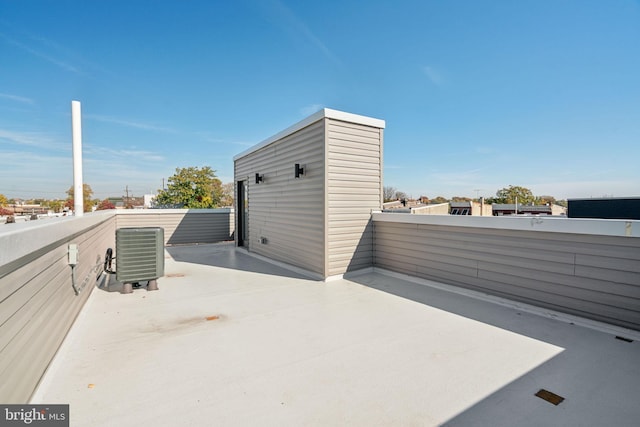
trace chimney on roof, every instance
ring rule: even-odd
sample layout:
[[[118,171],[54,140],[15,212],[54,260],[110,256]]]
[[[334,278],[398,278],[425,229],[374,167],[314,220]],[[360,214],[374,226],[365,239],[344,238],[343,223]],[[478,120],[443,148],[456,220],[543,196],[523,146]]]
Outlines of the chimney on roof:
[[[72,113],[72,136],[73,158],[74,193],[74,216],[83,216],[84,209],[83,204],[83,188],[82,165],[82,142],[81,119],[81,105],[79,101],[72,101],[71,105]]]

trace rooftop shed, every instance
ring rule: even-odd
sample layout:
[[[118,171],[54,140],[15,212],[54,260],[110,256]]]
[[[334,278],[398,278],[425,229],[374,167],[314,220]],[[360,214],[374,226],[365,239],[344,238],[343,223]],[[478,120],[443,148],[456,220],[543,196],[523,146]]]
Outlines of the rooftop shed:
[[[341,275],[346,272],[373,266],[373,244],[371,212],[382,208],[382,156],[384,120],[377,119],[329,109],[323,109],[233,158],[236,194],[236,244],[250,252],[301,268],[322,278]]]

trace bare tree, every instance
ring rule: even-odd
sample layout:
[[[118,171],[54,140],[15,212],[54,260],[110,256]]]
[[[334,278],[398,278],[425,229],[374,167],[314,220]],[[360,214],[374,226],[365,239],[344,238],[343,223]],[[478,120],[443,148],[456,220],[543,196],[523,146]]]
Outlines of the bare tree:
[[[405,192],[400,191],[396,191],[394,194],[393,199],[398,200],[403,200],[408,198],[408,197]]]
[[[227,207],[232,207],[234,204],[234,182],[229,182],[231,183],[226,183],[222,185],[222,196],[220,206]]]
[[[388,202],[389,201],[394,200],[394,196],[397,190],[395,187],[389,186],[384,186],[383,189],[383,196],[384,202]]]

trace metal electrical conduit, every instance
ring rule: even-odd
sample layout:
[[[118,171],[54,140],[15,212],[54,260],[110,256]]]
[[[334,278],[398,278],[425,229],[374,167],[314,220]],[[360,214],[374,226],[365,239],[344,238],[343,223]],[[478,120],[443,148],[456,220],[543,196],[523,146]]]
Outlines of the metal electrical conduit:
[[[77,247],[73,244],[69,244],[69,264],[71,268],[72,287],[76,296],[85,288],[91,277],[95,274],[96,281],[105,271],[103,268],[103,264],[106,268],[106,262],[105,265],[98,255],[96,262],[85,276],[80,287],[76,286],[76,276],[77,254]]]

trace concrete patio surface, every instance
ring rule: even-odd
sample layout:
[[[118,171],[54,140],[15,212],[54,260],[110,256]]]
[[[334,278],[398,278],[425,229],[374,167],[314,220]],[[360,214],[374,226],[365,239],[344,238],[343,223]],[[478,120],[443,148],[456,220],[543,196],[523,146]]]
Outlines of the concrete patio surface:
[[[229,243],[167,247],[165,276],[158,281],[159,291],[135,290],[133,294],[120,294],[114,279],[91,295],[32,398],[31,403],[69,403],[72,426],[423,426],[445,425],[468,426],[636,426],[640,417],[640,333],[613,328],[602,331],[447,290],[447,286],[432,286],[376,271],[322,283],[246,254]],[[566,398],[556,406],[533,395],[542,388]],[[634,341],[616,339],[617,334]]]

